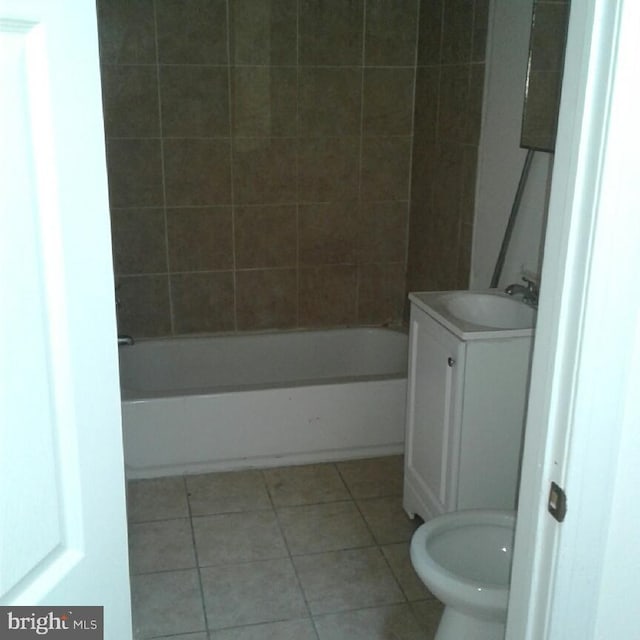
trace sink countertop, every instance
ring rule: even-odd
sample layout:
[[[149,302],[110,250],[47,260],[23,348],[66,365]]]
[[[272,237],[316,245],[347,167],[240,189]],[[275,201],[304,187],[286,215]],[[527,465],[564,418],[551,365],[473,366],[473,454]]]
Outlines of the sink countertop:
[[[419,308],[461,339],[466,341],[473,340],[502,339],[528,337],[533,336],[534,328],[498,328],[469,322],[455,316],[446,308],[445,301],[449,297],[466,293],[458,289],[450,291],[422,292],[409,292],[409,300]],[[471,291],[467,293],[478,294],[486,294],[510,298],[507,294],[498,289],[490,289],[486,290]]]

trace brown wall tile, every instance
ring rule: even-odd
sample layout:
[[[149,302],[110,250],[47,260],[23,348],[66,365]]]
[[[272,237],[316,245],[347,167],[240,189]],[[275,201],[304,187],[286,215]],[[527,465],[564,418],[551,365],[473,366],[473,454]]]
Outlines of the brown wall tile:
[[[358,176],[360,145],[360,140],[357,136],[343,138],[299,138],[298,143],[298,195],[300,202],[350,201],[358,199]]]
[[[157,74],[155,67],[148,65],[102,65],[102,76],[105,133],[107,137],[158,137],[160,132]]]
[[[355,323],[357,318],[356,299],[357,275],[355,266],[336,265],[311,268],[303,268],[299,270],[299,304],[298,309],[300,326],[317,327],[344,326]]]
[[[336,68],[310,67],[299,70],[299,119],[300,135],[308,136],[360,135],[362,70],[354,68]]]
[[[234,224],[235,234],[236,267],[239,269],[277,267],[295,267],[297,262],[297,217],[295,205],[272,206],[260,205],[261,206],[236,207]]]
[[[296,201],[296,138],[239,138],[234,142],[233,159],[234,191],[235,201],[239,204],[269,204],[292,203]]]
[[[444,0],[421,0],[420,6],[418,56],[418,65],[429,65],[440,64],[441,60],[443,25]]]
[[[364,138],[362,146],[361,192],[363,201],[388,200],[408,200],[409,188],[409,177],[411,153],[411,137],[380,137]]]
[[[100,48],[100,59],[103,64],[115,63],[122,64],[153,64],[156,60],[155,32],[153,0],[139,0],[135,2],[128,0],[97,0],[98,29]]]
[[[443,40],[441,62],[447,64],[466,63],[470,62],[472,49],[472,41],[474,29],[474,0],[447,0],[444,4],[443,31]]]
[[[295,67],[235,67],[232,71],[232,94],[233,132],[235,136],[249,137],[256,136],[297,136],[297,71]]]
[[[434,218],[440,222],[438,239],[441,244],[451,247],[457,244],[457,231],[461,222],[461,206],[464,182],[464,146],[460,145],[442,144],[435,148],[436,158],[433,169],[432,199]]]
[[[438,127],[438,139],[443,141],[462,142],[466,141],[468,112],[470,65],[448,65],[441,68]]]
[[[150,275],[148,276],[131,276],[118,278],[116,295],[119,305],[117,310],[118,324],[118,332],[131,335],[135,337],[151,337],[167,335],[171,333],[168,276],[164,275]]]
[[[168,206],[193,205],[226,204],[231,203],[231,186],[230,143],[229,139],[165,139],[163,144],[166,200]]]
[[[378,65],[411,66],[415,64],[418,9],[418,0],[367,0],[366,8],[365,55],[365,64],[373,66]]]
[[[470,66],[469,94],[465,135],[464,139],[465,143],[477,147],[479,143],[482,123],[482,112],[484,89],[484,80],[485,64],[475,64]]]
[[[163,206],[161,147],[159,139],[116,139],[107,140],[107,162],[109,185],[110,205],[114,207]]]
[[[153,273],[164,273],[168,272],[167,259],[164,211],[159,208],[150,208],[146,209],[111,209],[111,222],[114,259],[114,268],[116,275]]]
[[[356,236],[357,202],[299,205],[299,263],[306,266],[317,265],[355,263],[356,257]]]
[[[290,329],[297,325],[297,273],[295,269],[272,269],[264,270],[238,271],[236,275],[237,297],[237,318],[238,330]]]
[[[362,43],[363,37],[362,28],[364,4],[363,0],[300,0],[299,5],[299,45],[300,65],[362,65]]]
[[[411,135],[412,129],[414,78],[415,72],[413,68],[369,68],[364,71],[363,108],[363,135]]]
[[[478,149],[474,146],[465,146],[462,150],[461,188],[460,213],[461,223],[472,227],[474,220],[474,209],[477,171],[478,153]],[[467,248],[471,249],[470,242]]]
[[[226,0],[190,0],[186,3],[182,0],[155,0],[156,12],[158,51],[158,59],[161,64],[210,64],[215,65],[228,63],[227,48],[227,15]]]
[[[435,141],[437,137],[439,91],[440,87],[440,66],[430,66],[428,67],[418,67],[416,71],[416,85],[414,117],[414,132],[415,140],[414,144],[418,144],[422,141]]]
[[[407,291],[431,290],[427,280],[433,256],[428,254],[426,250],[429,233],[428,219],[431,214],[429,204],[424,202],[418,203],[414,201],[411,206],[410,216],[409,245],[407,255],[407,280],[406,285]]]
[[[176,208],[167,208],[167,230],[169,250],[169,264],[171,272],[219,270],[229,270],[233,268],[233,259],[232,214],[231,207],[221,206],[220,207]]]
[[[460,231],[457,277],[455,289],[467,289],[469,286],[469,279],[471,267],[471,255],[473,232],[473,225],[463,224]]]
[[[160,70],[160,87],[162,107],[162,125],[163,135],[167,137],[229,137],[230,131],[228,86],[229,81],[227,68],[218,67],[185,65],[161,65]]]
[[[360,265],[358,269],[358,322],[363,324],[380,325],[396,325],[401,322],[405,296],[405,271],[404,262],[398,263]]]
[[[362,204],[358,222],[358,263],[399,262],[405,261],[408,212],[408,202],[371,202]]]
[[[189,273],[172,275],[170,281],[174,318],[174,329],[176,334],[216,332],[229,331],[235,329],[234,314],[234,299],[233,276],[232,271],[208,273]]]
[[[295,65],[297,61],[297,0],[230,0],[232,64],[242,65]]]
[[[474,23],[472,54],[472,62],[484,62],[486,59],[486,48],[488,27],[489,11],[489,0],[475,0]]]

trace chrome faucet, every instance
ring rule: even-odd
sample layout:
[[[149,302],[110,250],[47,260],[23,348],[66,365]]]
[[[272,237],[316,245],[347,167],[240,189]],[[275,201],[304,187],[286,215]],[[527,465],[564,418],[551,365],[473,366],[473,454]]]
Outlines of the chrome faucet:
[[[118,335],[118,346],[132,346],[136,343],[133,337],[129,335],[123,335],[125,334],[121,335]]]
[[[511,284],[505,288],[505,293],[512,296],[522,296],[522,301],[527,304],[535,308],[538,306],[539,289],[536,282],[524,276],[521,279],[526,283],[525,285],[515,284]]]

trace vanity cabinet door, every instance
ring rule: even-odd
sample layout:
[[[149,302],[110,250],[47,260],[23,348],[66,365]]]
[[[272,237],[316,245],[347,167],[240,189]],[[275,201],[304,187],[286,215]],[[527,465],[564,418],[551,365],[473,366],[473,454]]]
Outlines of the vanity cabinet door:
[[[460,434],[460,411],[464,374],[465,344],[423,312],[413,306],[411,314],[405,457],[405,479],[404,508],[412,517],[415,513],[426,519],[454,509],[457,497],[457,469]]]

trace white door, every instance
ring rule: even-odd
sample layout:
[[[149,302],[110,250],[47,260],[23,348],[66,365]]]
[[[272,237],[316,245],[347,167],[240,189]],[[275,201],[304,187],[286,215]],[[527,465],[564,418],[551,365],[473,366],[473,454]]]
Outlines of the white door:
[[[640,482],[640,219],[640,88],[637,81],[640,56],[640,4],[635,0],[581,0],[572,3],[543,273],[539,318],[533,362],[507,633],[507,640],[640,639],[640,501],[636,492]],[[563,487],[567,496],[566,519],[560,524],[546,511],[551,480]]]
[[[125,640],[131,636],[124,479],[112,270],[95,7],[94,0],[0,0],[0,603],[15,605],[104,605],[106,638]]]

